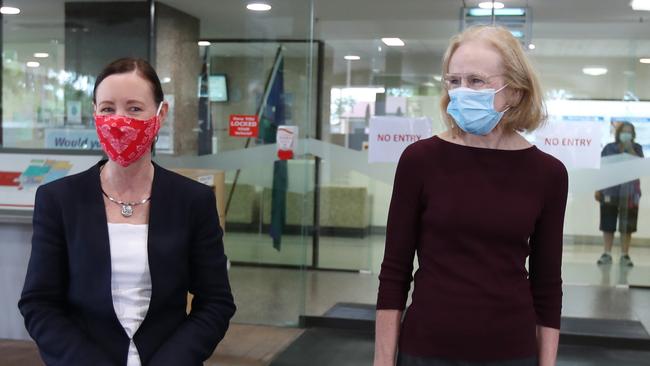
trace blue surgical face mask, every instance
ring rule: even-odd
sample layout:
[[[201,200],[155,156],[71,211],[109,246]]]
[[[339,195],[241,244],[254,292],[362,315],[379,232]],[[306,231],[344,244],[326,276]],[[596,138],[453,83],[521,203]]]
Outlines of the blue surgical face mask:
[[[504,89],[507,85],[502,86],[499,90],[489,89],[474,90],[469,88],[462,87],[449,90],[450,101],[447,108],[447,113],[453,117],[459,127],[465,132],[476,135],[486,135],[492,131],[501,119],[506,110],[502,112],[497,112],[494,108],[494,95]]]
[[[630,143],[633,139],[633,134],[629,132],[621,132],[619,135],[619,140],[623,143]]]

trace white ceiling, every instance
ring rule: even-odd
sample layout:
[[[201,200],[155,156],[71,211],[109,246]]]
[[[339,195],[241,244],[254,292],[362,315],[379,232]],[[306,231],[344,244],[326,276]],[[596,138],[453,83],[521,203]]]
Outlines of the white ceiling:
[[[430,52],[444,49],[447,39],[459,29],[460,8],[464,5],[475,6],[480,0],[312,0],[268,0],[274,7],[269,13],[256,13],[245,10],[245,0],[161,0],[166,4],[199,18],[201,23],[201,37],[213,39],[310,39],[312,3],[315,18],[314,37],[335,44],[345,44],[356,50],[369,50],[379,38],[387,36],[402,37],[407,43],[404,52]],[[616,41],[625,40],[650,41],[650,12],[634,12],[629,5],[629,0],[502,0],[509,6],[529,6],[533,15],[533,41],[546,47],[539,47],[535,52],[546,55],[559,55],[612,52],[622,55],[631,47]],[[57,38],[62,43],[64,30],[64,0],[5,0],[3,4],[21,7],[22,13],[16,16],[4,16],[4,41],[27,43],[45,43]],[[642,44],[635,51],[647,54],[647,46]]]
[[[406,41],[406,47],[392,50],[408,56],[420,57],[424,55],[436,57],[442,54],[447,45],[449,37],[459,31],[462,6],[476,6],[480,0],[325,0],[313,0],[314,37],[326,42],[336,60],[347,54],[359,55],[371,64],[373,59],[383,58],[377,47],[387,48],[380,43],[380,38],[388,36],[400,37]],[[530,54],[541,57],[580,57],[585,56],[623,58],[650,56],[650,12],[636,12],[629,5],[629,0],[503,0],[509,7],[526,6],[532,10],[532,40],[538,48]],[[273,7],[269,13],[255,14],[245,9],[246,0],[220,0],[218,7],[213,0],[162,0],[167,4],[193,15],[201,19],[201,37],[213,39],[234,38],[309,39],[311,0],[268,0]],[[363,62],[358,62],[355,67],[362,67]],[[336,62],[340,70],[344,64]]]
[[[479,0],[362,0],[266,0],[274,7],[269,13],[253,13],[245,9],[246,0],[162,0],[161,2],[197,17],[201,23],[200,34],[202,39],[311,39],[312,18],[314,26],[313,37],[326,42],[327,56],[333,59],[333,75],[344,74],[347,64],[343,59],[344,55],[353,53],[361,56],[362,60],[353,64],[353,70],[368,70],[377,69],[388,74],[396,71],[386,69],[387,50],[378,39],[388,36],[400,37],[406,41],[406,47],[391,49],[392,53],[400,55],[401,74],[425,75],[437,73],[440,58],[450,37],[460,29],[460,14],[462,6],[476,6]],[[561,72],[580,72],[579,63],[608,64],[614,70],[633,72],[637,75],[648,75],[650,65],[638,65],[638,57],[650,56],[650,12],[634,12],[629,5],[630,0],[501,0],[508,6],[528,6],[532,13],[532,41],[538,47],[530,53],[537,63],[542,63],[547,72],[556,72],[560,81]],[[64,31],[64,0],[4,0],[4,4],[18,6],[23,10],[19,16],[4,16],[4,41],[42,48],[57,40],[62,44]],[[260,46],[243,47],[231,44],[219,46],[219,51],[233,56],[257,54],[272,46]],[[290,46],[290,52],[299,56],[305,51],[299,46]],[[604,89],[608,85],[604,83],[593,88]],[[574,64],[573,69],[567,71],[565,65]],[[637,85],[650,84],[645,76],[646,83],[637,81]]]

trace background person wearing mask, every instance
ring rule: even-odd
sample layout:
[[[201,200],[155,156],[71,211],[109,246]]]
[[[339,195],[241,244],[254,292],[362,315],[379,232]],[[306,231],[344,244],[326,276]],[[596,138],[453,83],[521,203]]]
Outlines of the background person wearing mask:
[[[33,218],[32,250],[23,291],[18,305],[29,333],[35,341],[46,364],[51,366],[178,365],[199,366],[212,354],[218,342],[223,338],[235,309],[227,274],[222,235],[217,213],[215,195],[209,187],[167,170],[152,162],[150,148],[168,111],[159,79],[154,69],[145,60],[126,58],[110,63],[97,77],[93,94],[93,104],[98,137],[109,160],[103,160],[84,172],[40,186],[37,190]],[[191,312],[186,314],[187,291],[194,295]]]
[[[604,243],[604,252],[596,263],[600,265],[612,264],[612,257],[611,253],[618,220],[618,228],[621,240],[621,256],[619,261],[621,265],[631,267],[633,263],[629,255],[632,233],[637,231],[638,212],[641,192],[639,179],[621,184],[606,188],[595,193],[595,198],[600,204],[600,229],[603,233]],[[629,154],[634,156],[643,157],[643,149],[641,145],[635,142],[636,134],[634,125],[628,122],[620,122],[615,131],[615,141],[606,145],[601,152],[601,157],[619,154]]]

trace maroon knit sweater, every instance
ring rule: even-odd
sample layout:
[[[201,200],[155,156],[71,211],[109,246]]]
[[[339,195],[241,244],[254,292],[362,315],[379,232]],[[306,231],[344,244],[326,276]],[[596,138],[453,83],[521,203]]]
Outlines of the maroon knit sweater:
[[[520,150],[499,150],[462,146],[434,137],[411,144],[401,156],[396,173],[388,220],[385,254],[381,269],[377,309],[404,309],[412,279],[415,285],[411,304],[407,310],[400,334],[399,351],[415,356],[472,361],[495,361],[536,356],[536,324],[559,329],[562,293],[561,265],[563,226],[568,186],[567,171],[561,162],[533,147]],[[413,258],[417,251],[419,268],[412,278]],[[524,266],[529,256],[529,272]]]

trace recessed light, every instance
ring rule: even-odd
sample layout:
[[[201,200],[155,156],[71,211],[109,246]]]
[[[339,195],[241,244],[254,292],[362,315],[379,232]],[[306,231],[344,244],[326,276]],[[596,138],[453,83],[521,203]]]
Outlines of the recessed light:
[[[511,34],[516,38],[523,38],[524,36],[524,35],[523,31],[515,30],[510,30]]]
[[[248,10],[255,11],[261,11],[259,12],[267,11],[271,10],[272,7],[268,4],[264,3],[250,3],[246,6]]]
[[[345,58],[343,59],[350,61],[354,61],[362,59],[359,57],[361,56],[353,55],[347,55],[343,57]]]
[[[640,58],[639,61],[641,63],[646,64],[650,64],[650,58]]]
[[[211,42],[207,41],[198,41],[198,45],[201,46],[210,46],[211,44]]]
[[[405,45],[404,41],[403,41],[399,38],[381,38],[382,42],[388,46],[396,47],[400,47]]]
[[[650,0],[633,0],[630,2],[630,6],[634,9],[632,10],[641,11],[650,11]]]
[[[492,16],[493,11],[495,16],[502,16],[506,17],[513,16],[522,16],[526,15],[526,8],[513,8],[493,9],[469,8],[467,14],[468,16],[473,17],[483,17]]]
[[[163,79],[162,77],[161,83],[164,84],[169,83],[171,82],[171,78],[169,77],[164,77]]]
[[[536,48],[535,44],[531,43],[528,45],[528,47],[530,50],[534,50]]]
[[[582,71],[584,74],[592,76],[599,76],[607,74],[608,70],[607,68],[599,66],[589,66],[583,68]]]
[[[32,68],[38,68],[40,65],[40,63],[35,61],[30,61],[26,63],[26,66]]]
[[[4,7],[0,7],[0,13],[6,15],[15,15],[20,13],[20,9],[15,7],[3,6]]]
[[[41,52],[37,52],[36,54],[35,52],[33,56],[36,58],[45,58],[49,57],[49,53]]]
[[[486,9],[492,9],[492,8],[496,9],[500,9],[504,8],[504,4],[501,2],[497,2],[485,1],[487,2],[482,2],[478,4],[479,8]]]

